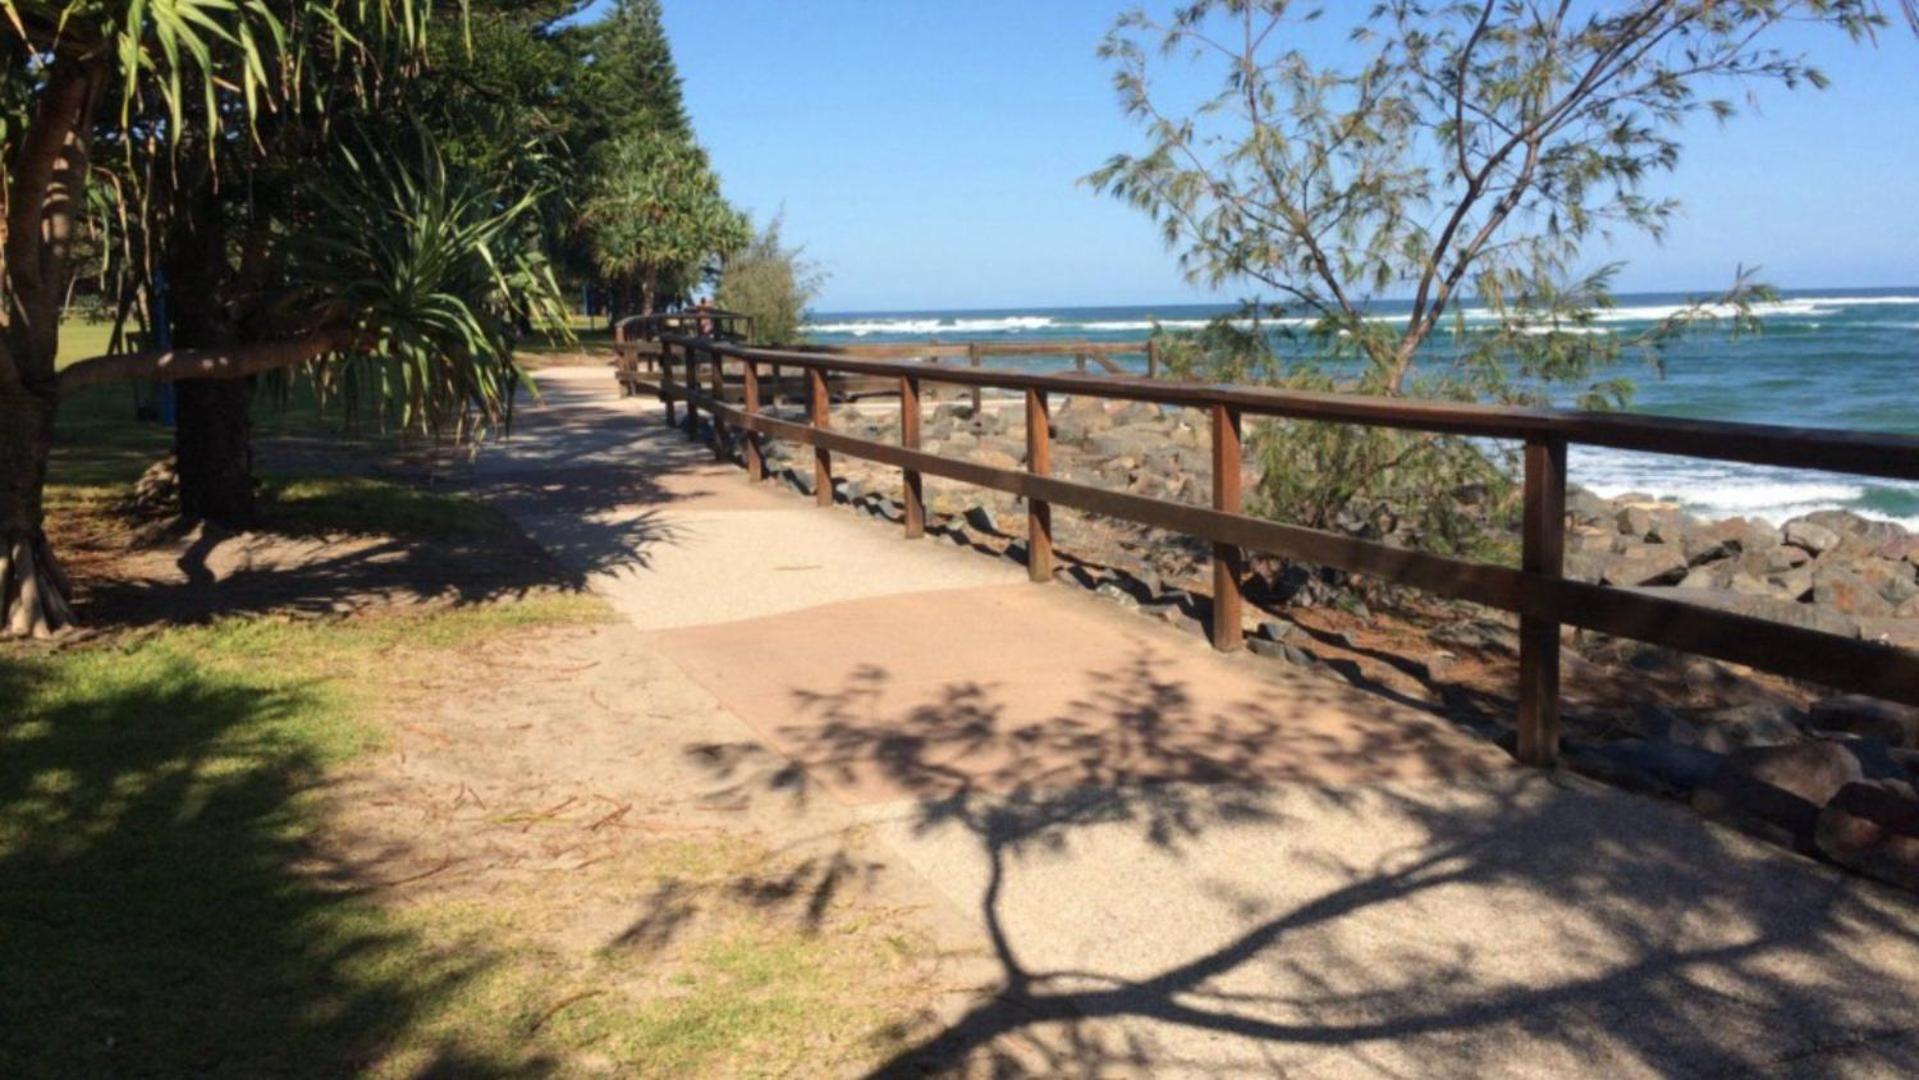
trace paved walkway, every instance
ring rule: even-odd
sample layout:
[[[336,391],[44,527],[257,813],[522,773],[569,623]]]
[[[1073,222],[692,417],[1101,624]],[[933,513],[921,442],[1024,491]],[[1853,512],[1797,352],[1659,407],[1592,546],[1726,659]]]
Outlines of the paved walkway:
[[[1919,904],[1704,823],[1680,808],[1513,766],[1504,755],[1424,715],[1249,656],[1220,657],[1199,641],[1061,586],[1031,586],[1020,568],[760,485],[663,426],[654,403],[618,400],[606,368],[543,372],[544,404],[526,411],[508,451],[480,463],[479,478],[495,498],[791,766],[769,773],[762,799],[831,798],[931,885],[991,959],[993,991],[963,1003],[895,1065],[967,1060],[973,1070],[1176,1074],[1659,1075],[1750,1071],[1912,1075],[1919,1064]]]

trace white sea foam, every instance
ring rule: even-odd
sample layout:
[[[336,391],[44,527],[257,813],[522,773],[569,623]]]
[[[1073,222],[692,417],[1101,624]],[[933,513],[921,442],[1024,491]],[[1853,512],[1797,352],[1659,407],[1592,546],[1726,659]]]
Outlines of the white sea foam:
[[[811,323],[802,327],[803,332],[826,334],[847,334],[861,337],[873,334],[919,335],[1004,333],[1044,330],[1056,326],[1056,320],[1050,316],[1032,315],[1018,315],[1001,317],[971,318],[881,318],[822,323]]]
[[[1857,479],[1813,472],[1645,454],[1590,447],[1574,447],[1568,467],[1573,482],[1606,499],[1638,491],[1675,501],[1702,518],[1754,517],[1776,525],[1813,511],[1842,509],[1919,530],[1919,517],[1901,517],[1880,512],[1861,504],[1873,490],[1892,489],[1919,494],[1919,484]]]
[[[1919,306],[1919,295],[1888,295],[1884,296],[1837,296],[1804,298],[1803,302],[1835,307],[1874,306],[1890,305],[1901,306]]]
[[[1156,325],[1168,329],[1199,329],[1208,325],[1211,320],[1203,319],[1165,319],[1156,321],[1150,320],[1091,321],[1082,323],[1070,324],[1078,329],[1090,332],[1147,332],[1152,330]]]

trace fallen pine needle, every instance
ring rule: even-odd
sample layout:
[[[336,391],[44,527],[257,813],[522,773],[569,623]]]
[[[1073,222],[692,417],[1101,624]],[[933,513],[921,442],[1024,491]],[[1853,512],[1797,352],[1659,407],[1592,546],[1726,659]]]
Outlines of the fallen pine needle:
[[[544,1012],[531,1026],[528,1031],[529,1035],[537,1033],[546,1023],[562,1010],[585,999],[606,994],[605,990],[593,990],[579,993],[563,999]]]

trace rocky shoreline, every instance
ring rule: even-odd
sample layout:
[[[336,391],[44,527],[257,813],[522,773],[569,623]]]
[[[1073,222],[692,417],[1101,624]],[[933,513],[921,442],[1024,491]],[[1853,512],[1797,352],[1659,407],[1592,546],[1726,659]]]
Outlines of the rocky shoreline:
[[[1818,688],[1653,646],[1581,632],[1569,634],[1564,668],[1568,765],[1611,783],[1678,800],[1762,837],[1919,893],[1919,709],[1851,695],[1821,696]],[[1753,519],[1699,520],[1670,503],[1636,493],[1608,499],[1577,489],[1569,493],[1566,575],[1910,649],[1919,649],[1919,534],[1842,511],[1815,512],[1777,526]],[[1250,648],[1282,662],[1317,667],[1369,689],[1409,700],[1492,737],[1504,737],[1517,649],[1511,617],[1466,606],[1360,596],[1338,574],[1261,558],[1248,582]],[[1051,424],[1053,472],[1066,479],[1197,505],[1210,500],[1211,468],[1207,419],[1195,411],[1084,398],[1056,402]],[[1054,522],[1066,578],[1117,603],[1203,634],[1209,551],[1204,543],[1090,515],[1060,514]],[[1018,401],[989,401],[977,412],[965,401],[937,405],[922,424],[923,449],[1002,468],[1023,466],[1026,441]],[[1025,558],[1024,510],[1013,497],[926,478],[933,534],[1004,558]],[[898,521],[897,471],[843,458],[836,463],[837,496],[863,512]],[[835,429],[881,442],[898,439],[897,409],[890,403],[835,408]],[[768,457],[787,483],[810,491],[812,469],[787,446],[772,441]]]

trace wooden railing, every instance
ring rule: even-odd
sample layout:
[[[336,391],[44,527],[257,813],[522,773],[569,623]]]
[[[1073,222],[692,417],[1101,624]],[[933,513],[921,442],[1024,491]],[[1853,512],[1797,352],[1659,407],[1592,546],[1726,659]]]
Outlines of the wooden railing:
[[[724,340],[745,341],[753,334],[754,319],[750,315],[711,308],[629,316],[618,321],[612,329],[615,343],[656,340],[664,332],[687,333]]]
[[[1065,373],[1036,373],[759,349],[668,332],[657,392],[664,402],[683,401],[689,437],[699,433],[698,409],[710,414],[715,454],[726,454],[730,431],[744,432],[744,466],[756,482],[767,473],[760,437],[771,436],[814,447],[815,496],[823,507],[833,500],[832,455],[839,452],[901,469],[906,535],[917,538],[925,529],[922,476],[932,475],[1020,496],[1028,503],[1030,577],[1043,582],[1052,577],[1051,508],[1056,505],[1191,535],[1213,544],[1212,643],[1223,651],[1243,646],[1241,580],[1246,552],[1266,553],[1337,568],[1519,615],[1518,754],[1528,763],[1549,764],[1558,752],[1560,628],[1568,625],[1670,647],[1850,691],[1919,705],[1919,653],[1627,590],[1568,580],[1562,576],[1569,443],[1919,481],[1919,437],[1552,410],[1533,410]],[[1522,567],[1477,563],[1252,517],[1241,512],[1240,439],[1246,415],[1356,424],[1524,442]],[[1050,474],[1050,395],[1128,400],[1204,410],[1212,421],[1212,506],[1192,506],[1060,479]],[[919,447],[921,386],[935,382],[1024,394],[1028,459],[1024,470],[999,468],[924,452]],[[834,375],[891,379],[901,402],[900,444],[884,443],[831,430],[827,379]],[[761,372],[774,366],[805,372],[807,421],[797,422],[766,414]],[[724,366],[730,360],[743,381],[739,406],[726,400]]]
[[[1157,377],[1160,367],[1159,343],[1153,339],[1134,341],[1049,340],[1045,341],[946,341],[863,343],[787,346],[790,350],[814,354],[876,359],[910,359],[938,363],[944,360],[963,360],[969,367],[981,367],[986,358],[1001,356],[1033,357],[1044,356],[1071,357],[1076,371],[1084,373],[1095,369],[1114,376],[1133,373],[1116,359],[1125,356],[1143,357],[1147,378]],[[660,334],[679,332],[687,317],[679,315],[634,316],[616,326],[614,347],[616,374],[623,391],[630,394],[657,374],[662,350]],[[975,408],[980,404],[980,390],[976,387],[969,392]],[[733,335],[725,334],[693,335],[726,338]],[[774,365],[776,384],[779,365]]]

